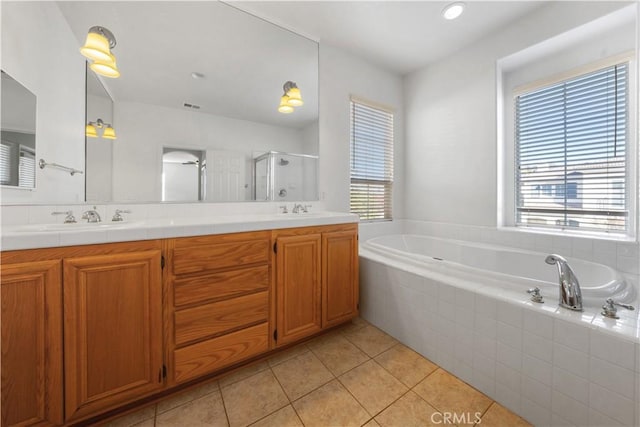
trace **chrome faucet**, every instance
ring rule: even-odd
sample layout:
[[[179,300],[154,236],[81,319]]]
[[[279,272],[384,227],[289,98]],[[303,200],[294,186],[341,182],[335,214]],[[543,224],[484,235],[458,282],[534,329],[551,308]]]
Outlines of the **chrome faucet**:
[[[76,220],[71,210],[67,211],[58,212],[60,211],[52,212],[51,216],[52,215],[66,215],[64,222],[65,224],[76,223]]]
[[[101,218],[97,211],[95,209],[93,210],[89,210],[84,212],[81,218],[86,220],[90,223],[94,223],[101,222]]]
[[[556,254],[551,254],[546,257],[545,262],[551,265],[556,264],[558,268],[559,278],[559,306],[576,311],[582,311],[583,309],[581,290],[578,279],[565,258]]]
[[[124,221],[124,219],[121,214],[125,213],[128,214],[133,212],[130,210],[126,210],[116,209],[113,218],[112,216],[112,221],[116,222],[120,222]]]
[[[617,310],[616,306],[618,306],[632,311],[636,309],[631,305],[620,303],[615,301],[611,298],[607,298],[604,305],[602,307],[603,311],[601,313],[603,316],[614,319],[619,319],[619,316],[617,314]]]
[[[306,212],[306,211],[305,207],[301,204],[295,204],[292,210],[292,213],[300,213],[302,210],[302,212]]]

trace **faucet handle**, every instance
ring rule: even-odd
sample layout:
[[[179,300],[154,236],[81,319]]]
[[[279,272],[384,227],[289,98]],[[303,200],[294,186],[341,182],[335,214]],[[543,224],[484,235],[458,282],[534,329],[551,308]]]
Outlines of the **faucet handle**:
[[[66,224],[71,223],[75,223],[77,222],[71,210],[67,211],[55,211],[50,214],[53,215],[66,215],[64,222]]]
[[[130,210],[126,210],[116,209],[113,218],[112,216],[112,221],[123,221],[124,219],[121,214],[123,213],[127,213],[128,214],[133,212]]]
[[[540,288],[536,287],[527,290],[527,293],[531,294],[531,301],[538,303],[544,303],[543,297],[540,292]]]
[[[635,310],[635,307],[631,305],[620,303],[615,301],[611,298],[607,298],[604,305],[602,306],[603,312],[602,310],[601,314],[606,317],[615,319],[619,319],[619,316],[617,314],[617,310],[616,306],[624,308],[632,311]]]
[[[310,208],[313,206],[309,204],[310,205],[304,205],[303,207],[303,211],[304,213],[308,213]]]
[[[280,212],[285,214],[288,213],[288,210],[286,205],[281,205],[283,206],[279,206],[279,209],[282,209],[282,212]]]

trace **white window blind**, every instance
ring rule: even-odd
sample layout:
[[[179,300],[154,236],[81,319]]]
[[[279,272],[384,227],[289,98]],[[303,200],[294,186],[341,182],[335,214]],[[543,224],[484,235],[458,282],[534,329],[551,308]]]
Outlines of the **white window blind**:
[[[569,79],[562,82],[517,96],[515,100],[516,118],[515,124],[516,152],[516,225],[624,233],[628,227],[627,174],[627,117],[628,63],[623,63]]]
[[[0,184],[5,185],[12,185],[11,178],[13,174],[12,166],[13,164],[12,159],[15,145],[10,143],[6,143],[3,141],[0,145]]]
[[[25,148],[21,147],[19,157],[19,176],[18,184],[20,187],[35,188],[35,177],[36,169],[35,158],[35,154],[32,150]]]
[[[357,213],[362,221],[388,220],[392,219],[393,152],[393,114],[387,111],[351,100],[351,136],[350,140],[351,160],[350,209],[352,213]]]

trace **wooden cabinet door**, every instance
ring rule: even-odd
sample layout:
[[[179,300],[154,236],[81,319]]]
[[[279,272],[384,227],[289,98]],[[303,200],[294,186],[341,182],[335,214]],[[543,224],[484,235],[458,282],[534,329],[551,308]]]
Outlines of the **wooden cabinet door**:
[[[65,338],[64,342],[65,390],[66,419],[79,418],[143,396],[163,387],[162,309],[161,250],[145,251],[71,258],[65,259],[63,263],[65,281],[64,300],[64,318]]]
[[[21,425],[48,425],[61,424],[63,420],[62,341],[62,307],[61,264],[59,260],[2,265],[0,296],[1,304],[1,354],[2,426]]]
[[[317,233],[297,236],[287,236],[277,237],[276,270],[277,316],[277,336],[276,345],[280,346],[308,336],[321,330],[321,235]]]
[[[358,315],[358,251],[357,230],[322,233],[322,246],[323,250],[322,265],[323,274],[322,295],[322,328],[330,327],[344,322]]]

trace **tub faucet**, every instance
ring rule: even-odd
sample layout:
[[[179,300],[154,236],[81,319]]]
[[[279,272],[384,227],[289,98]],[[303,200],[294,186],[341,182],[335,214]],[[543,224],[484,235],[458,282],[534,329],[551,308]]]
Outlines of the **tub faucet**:
[[[82,219],[86,219],[88,223],[94,223],[101,222],[101,218],[99,214],[96,210],[88,210],[83,213],[82,218]]]
[[[559,278],[559,306],[576,311],[583,311],[581,290],[578,279],[565,258],[556,254],[551,254],[546,257],[545,262],[551,265],[556,264],[558,268]]]

